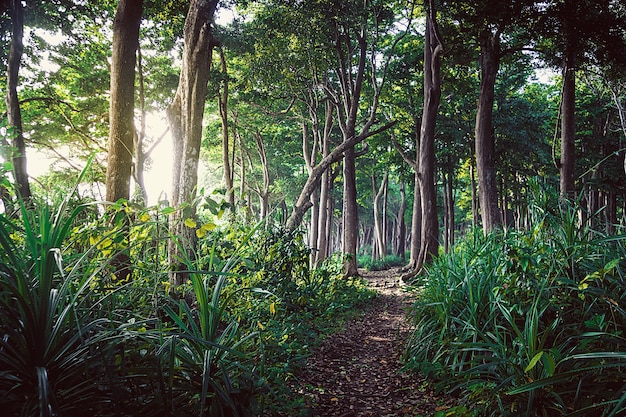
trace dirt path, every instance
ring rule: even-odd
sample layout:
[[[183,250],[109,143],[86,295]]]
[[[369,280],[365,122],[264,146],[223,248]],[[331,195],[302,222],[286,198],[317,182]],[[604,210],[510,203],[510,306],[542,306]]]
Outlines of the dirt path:
[[[432,416],[435,411],[443,408],[443,401],[429,389],[422,378],[399,373],[401,367],[400,358],[403,341],[407,334],[408,327],[404,320],[405,309],[411,304],[407,294],[401,292],[397,274],[392,271],[376,272],[361,272],[372,287],[381,293],[364,315],[347,323],[344,331],[328,338],[324,343],[307,361],[307,370],[300,378],[298,391],[308,398],[312,411],[310,415],[323,417],[336,416],[375,416],[379,417],[402,416]]]

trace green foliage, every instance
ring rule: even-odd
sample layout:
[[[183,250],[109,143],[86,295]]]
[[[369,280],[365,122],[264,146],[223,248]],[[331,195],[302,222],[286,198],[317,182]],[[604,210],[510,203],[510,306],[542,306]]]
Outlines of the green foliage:
[[[65,201],[54,209],[46,205],[31,213],[22,204],[20,221],[17,225],[0,215],[0,315],[2,319],[0,326],[0,404],[7,415],[42,415],[77,414],[92,411],[101,398],[95,382],[99,373],[100,357],[98,350],[106,346],[105,340],[111,333],[108,319],[97,314],[98,301],[90,304],[90,285],[99,270],[83,270],[86,253],[65,258],[66,246],[74,222],[80,215],[85,205],[69,210]]]
[[[321,336],[333,330],[352,309],[374,295],[360,279],[343,279],[341,259],[332,259],[316,270],[309,269],[309,252],[300,233],[275,228],[259,229],[235,223],[219,227],[213,218],[194,225],[200,242],[195,258],[186,260],[191,282],[179,288],[170,288],[166,270],[167,218],[173,210],[152,207],[143,209],[123,201],[108,206],[104,217],[90,203],[80,202],[73,194],[60,204],[34,203],[42,207],[30,212],[22,206],[20,221],[0,216],[0,312],[3,318],[0,328],[0,403],[10,414],[49,415],[56,413],[102,415],[243,415],[282,411],[290,415],[301,404],[294,400],[286,382],[304,365],[304,360]],[[119,266],[114,261],[123,253],[132,275],[123,280],[118,276]]]
[[[399,256],[395,255],[387,255],[382,259],[372,259],[370,255],[359,255],[357,260],[359,267],[363,268],[369,271],[379,271],[389,269],[395,267],[400,267],[406,265],[406,260]]]
[[[527,232],[499,232],[485,237],[479,232],[470,235],[449,254],[438,258],[414,290],[420,297],[410,314],[416,326],[406,350],[407,366],[440,380],[441,387],[462,391],[469,408],[479,410],[479,415],[615,415],[623,410],[623,371],[626,364],[624,329],[626,314],[622,306],[626,297],[626,253],[624,236],[603,236],[579,222],[578,207],[567,204],[555,207],[548,199],[538,200],[532,211],[534,226]]]

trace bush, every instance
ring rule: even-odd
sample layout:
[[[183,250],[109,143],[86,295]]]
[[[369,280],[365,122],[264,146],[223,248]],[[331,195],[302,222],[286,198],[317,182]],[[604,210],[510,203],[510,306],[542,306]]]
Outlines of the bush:
[[[387,255],[382,259],[372,259],[371,256],[366,255],[362,255],[358,257],[358,265],[366,270],[371,271],[379,271],[386,270],[391,268],[404,266],[406,263],[406,259],[396,255]]]

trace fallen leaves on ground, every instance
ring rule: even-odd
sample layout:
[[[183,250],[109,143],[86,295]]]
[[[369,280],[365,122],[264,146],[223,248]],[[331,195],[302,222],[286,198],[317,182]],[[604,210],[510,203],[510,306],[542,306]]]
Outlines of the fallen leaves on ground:
[[[364,416],[390,417],[395,416],[432,416],[436,411],[447,408],[454,403],[454,399],[442,397],[433,391],[421,376],[401,372],[402,364],[400,358],[408,328],[405,318],[405,310],[410,304],[408,296],[400,291],[397,275],[391,271],[363,272],[364,278],[382,294],[372,302],[365,314],[347,323],[344,330],[327,338],[321,347],[308,359],[306,371],[298,377],[294,391],[306,397],[312,416],[333,417]]]

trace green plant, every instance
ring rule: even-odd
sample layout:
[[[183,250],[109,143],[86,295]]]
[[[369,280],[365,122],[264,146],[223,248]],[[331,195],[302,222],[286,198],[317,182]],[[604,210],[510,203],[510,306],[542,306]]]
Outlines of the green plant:
[[[247,415],[253,395],[257,389],[259,378],[255,373],[253,360],[257,354],[245,349],[250,347],[249,341],[257,337],[257,332],[249,332],[244,335],[238,321],[227,315],[227,309],[232,305],[234,293],[225,296],[225,288],[233,275],[232,270],[240,262],[238,250],[229,259],[222,262],[211,257],[207,265],[210,269],[201,271],[193,269],[193,261],[187,258],[186,262],[190,271],[191,297],[183,297],[174,305],[167,305],[164,311],[173,323],[173,328],[159,333],[157,355],[161,358],[165,380],[165,393],[170,411],[186,409],[189,414],[202,416],[207,413],[212,416],[233,415]]]
[[[100,371],[100,357],[96,352],[103,346],[111,331],[108,320],[96,314],[97,310],[89,298],[90,284],[98,270],[82,270],[87,255],[78,253],[68,257],[69,263],[64,260],[65,245],[75,221],[85,207],[81,205],[70,210],[66,199],[52,208],[47,204],[37,209],[29,209],[21,202],[20,225],[0,215],[0,314],[2,320],[0,327],[0,405],[8,415],[35,415],[46,416],[83,413],[96,408],[101,395],[95,382]]]
[[[441,387],[458,390],[464,394],[468,405],[483,415],[503,416],[510,415],[616,415],[624,406],[622,373],[626,362],[623,328],[626,315],[622,307],[626,291],[623,270],[626,256],[624,235],[604,236],[578,221],[575,210],[568,204],[556,209],[546,207],[547,200],[539,203],[531,214],[536,222],[531,230],[524,232],[499,231],[484,238],[480,232],[469,235],[451,253],[436,259],[414,289],[419,298],[410,313],[416,326],[407,346],[407,365],[439,380]]]
[[[402,257],[395,255],[387,255],[382,259],[372,259],[371,256],[366,255],[362,255],[358,257],[358,262],[359,266],[369,271],[377,271],[389,269],[395,267],[399,267],[405,265],[406,261]]]

